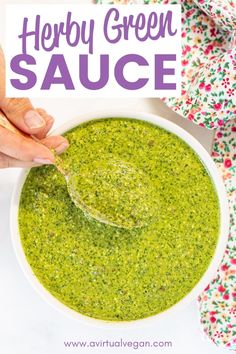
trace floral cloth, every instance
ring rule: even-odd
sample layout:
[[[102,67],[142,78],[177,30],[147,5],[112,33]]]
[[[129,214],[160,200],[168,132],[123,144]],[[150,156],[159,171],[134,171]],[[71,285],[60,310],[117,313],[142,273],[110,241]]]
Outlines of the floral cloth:
[[[218,11],[214,12],[214,20],[208,16],[194,3],[190,0],[182,1],[182,96],[178,98],[165,99],[166,104],[179,114],[200,125],[212,129],[222,126],[226,121],[233,118],[236,114],[236,48],[234,44],[235,37],[233,32],[225,32],[222,27],[217,27],[216,22]],[[215,9],[215,2],[220,3],[224,0],[216,0],[211,1],[195,0],[207,12],[213,13],[213,9]],[[225,22],[233,24],[231,13]],[[231,8],[236,23],[236,15],[235,8]],[[209,3],[212,4],[211,8]]]
[[[235,0],[194,0],[194,1],[207,15],[211,17],[218,26],[225,31],[236,31],[236,4]]]
[[[220,267],[215,278],[207,287],[204,292],[200,295],[199,300],[201,320],[205,333],[217,344],[236,351],[236,118],[223,126],[216,131],[212,153],[212,157],[220,170],[224,180],[228,196],[230,211],[230,230],[227,247]]]
[[[163,99],[169,107],[184,117],[196,123],[209,129],[216,129],[215,137],[212,152],[212,156],[222,174],[227,191],[230,209],[230,226],[228,242],[224,257],[215,277],[199,297],[199,306],[201,321],[204,331],[214,343],[236,351],[236,37],[236,0],[181,0],[182,10],[182,96],[178,98],[169,98]],[[97,3],[124,4],[141,4],[160,3],[177,4],[179,0],[96,0]]]

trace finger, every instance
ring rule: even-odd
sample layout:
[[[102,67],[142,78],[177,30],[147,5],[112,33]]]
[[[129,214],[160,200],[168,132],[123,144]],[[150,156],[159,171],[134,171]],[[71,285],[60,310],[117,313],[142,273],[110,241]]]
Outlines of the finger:
[[[43,139],[40,142],[46,146],[47,146],[48,149],[52,149],[56,151],[57,154],[61,154],[63,152],[69,147],[69,143],[68,140],[61,136],[50,136]]]
[[[0,169],[7,168],[15,167],[28,168],[36,167],[41,165],[41,164],[29,161],[22,161],[6,155],[0,152]],[[49,149],[53,149],[58,153],[62,153],[69,145],[68,141],[66,139],[59,136],[51,136],[53,137],[48,137],[44,139],[43,139],[42,143],[44,143]]]
[[[52,127],[54,122],[54,120],[52,116],[48,114],[45,110],[40,108],[36,108],[36,110],[41,116],[44,119],[45,123],[45,127],[41,129],[39,133],[35,134],[34,134],[38,139],[42,139],[45,138],[48,133]]]
[[[5,154],[18,160],[25,161],[33,161],[37,163],[54,163],[54,156],[52,152],[48,148],[42,144],[33,140],[33,139],[19,135],[8,130],[0,126],[0,152]]]
[[[24,132],[30,134],[39,134],[38,138],[44,138],[48,132],[51,128],[53,123],[53,118],[49,115],[43,109],[35,110],[29,99],[25,98],[5,98],[5,63],[4,56],[1,46],[0,48],[0,107],[10,121],[17,127]]]
[[[17,127],[22,131],[28,134],[37,134],[41,132],[45,127],[46,123],[42,116],[35,110],[29,99],[25,98],[7,98],[5,97],[1,100],[0,105],[2,110],[10,121]]]
[[[41,165],[33,162],[23,161],[22,161],[15,159],[0,152],[0,169],[8,168],[13,167],[29,168],[34,167],[40,166]]]

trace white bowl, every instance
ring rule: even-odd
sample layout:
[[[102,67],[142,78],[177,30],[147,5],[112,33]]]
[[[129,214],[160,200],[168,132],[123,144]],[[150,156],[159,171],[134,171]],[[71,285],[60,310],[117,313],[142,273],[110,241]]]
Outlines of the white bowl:
[[[222,179],[215,164],[209,154],[197,140],[184,130],[175,124],[158,116],[146,113],[140,113],[128,111],[119,111],[115,111],[101,112],[85,114],[67,122],[59,128],[54,131],[53,134],[61,134],[86,121],[94,119],[114,117],[126,117],[144,120],[155,124],[173,133],[178,136],[188,144],[197,154],[203,163],[208,172],[211,177],[216,189],[219,200],[220,208],[220,231],[216,249],[213,258],[204,274],[192,290],[182,299],[179,302],[168,309],[156,315],[143,319],[132,321],[123,321],[119,322],[94,319],[83,315],[69,308],[63,304],[54,297],[43,287],[34,274],[26,258],[21,244],[18,226],[18,210],[21,192],[24,183],[29,170],[25,169],[22,171],[16,184],[13,193],[11,207],[10,220],[12,240],[16,255],[21,267],[30,283],[39,294],[50,304],[55,308],[75,319],[98,326],[120,327],[125,328],[149,324],[168,316],[172,316],[193,300],[195,300],[200,293],[205,288],[215,275],[223,255],[225,249],[228,236],[229,224],[229,217],[227,197]]]

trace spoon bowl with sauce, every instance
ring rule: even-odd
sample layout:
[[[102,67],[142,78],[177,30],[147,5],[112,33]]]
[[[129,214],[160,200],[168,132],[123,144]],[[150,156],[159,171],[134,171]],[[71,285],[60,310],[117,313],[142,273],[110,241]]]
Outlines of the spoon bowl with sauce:
[[[129,163],[119,159],[111,157],[111,159],[103,160],[104,159],[95,160],[88,166],[81,167],[78,173],[72,169],[68,170],[65,166],[61,157],[55,155],[55,165],[59,171],[66,178],[68,192],[76,207],[80,208],[88,218],[92,218],[100,222],[111,226],[128,229],[138,228],[146,226],[150,223],[155,212],[153,205],[154,188],[148,174]]]

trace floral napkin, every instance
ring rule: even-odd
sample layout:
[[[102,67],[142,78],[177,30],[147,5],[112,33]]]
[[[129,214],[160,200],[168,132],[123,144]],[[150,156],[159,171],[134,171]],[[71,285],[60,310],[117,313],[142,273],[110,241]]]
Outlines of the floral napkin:
[[[227,123],[216,131],[212,152],[212,156],[223,177],[225,184],[228,197],[230,212],[230,229],[227,247],[222,261],[216,276],[199,297],[201,320],[205,333],[217,344],[231,349],[236,350],[236,118]]]
[[[177,113],[199,125],[211,129],[215,129],[215,136],[212,151],[212,156],[222,175],[226,187],[230,209],[230,226],[228,242],[222,262],[215,277],[199,297],[199,308],[201,321],[204,331],[214,343],[236,351],[236,35],[236,0],[182,0],[181,4],[182,8],[182,96],[178,98],[164,98],[165,103]],[[95,0],[100,4],[177,4],[180,0]]]
[[[179,114],[200,125],[210,129],[214,129],[222,125],[227,121],[236,115],[236,52],[234,31],[225,31],[226,27],[218,27],[216,20],[218,11],[214,6],[215,1],[218,3],[224,0],[212,0],[208,1],[202,0],[196,1],[186,0],[182,2],[182,96],[179,98],[164,99],[167,105]],[[211,14],[216,9],[214,20],[201,10],[196,3],[198,3],[205,10],[210,8],[205,5],[212,3]],[[230,12],[227,23],[233,23]],[[235,22],[236,20],[236,8],[232,7],[234,12]],[[218,15],[221,19],[222,12]],[[160,4],[164,0],[159,0]]]

